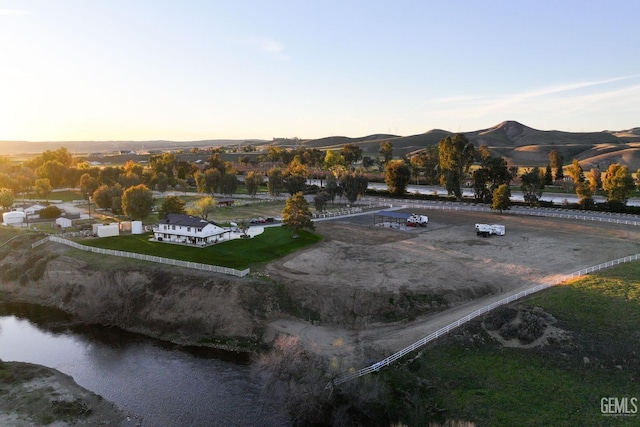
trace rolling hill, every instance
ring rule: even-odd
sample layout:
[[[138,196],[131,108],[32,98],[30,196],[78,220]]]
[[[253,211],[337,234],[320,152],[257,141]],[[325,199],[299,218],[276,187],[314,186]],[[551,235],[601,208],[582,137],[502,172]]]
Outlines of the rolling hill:
[[[585,170],[598,166],[604,171],[612,163],[619,163],[629,166],[630,171],[635,172],[640,166],[640,128],[618,131],[586,132],[543,131],[531,128],[515,121],[506,121],[490,128],[464,133],[475,146],[487,145],[494,155],[504,157],[511,165],[526,166],[546,166],[549,152],[554,149],[563,154],[567,165],[573,158],[577,158]],[[393,143],[395,156],[409,155],[431,145],[438,144],[440,140],[454,133],[439,129],[435,129],[424,133],[410,136],[374,135],[359,138],[333,137],[302,141],[302,145],[312,147],[326,149],[338,149],[347,144],[355,144],[360,146],[366,155],[376,155],[380,142],[389,141]]]
[[[548,161],[548,153],[554,149],[563,154],[566,164],[570,163],[573,158],[577,158],[585,170],[598,166],[604,171],[612,163],[620,163],[628,166],[633,173],[640,168],[640,127],[620,131],[582,132],[569,132],[554,130],[547,131],[534,129],[516,121],[505,121],[497,125],[486,129],[464,132],[467,137],[475,146],[486,145],[490,148],[494,156],[503,156],[511,166],[545,166]],[[153,149],[166,150],[185,149],[197,147],[252,144],[257,147],[279,146],[284,148],[307,147],[338,150],[346,144],[355,144],[361,147],[365,156],[376,156],[381,142],[388,141],[393,143],[395,156],[410,155],[432,145],[437,145],[440,140],[454,133],[441,129],[433,129],[421,134],[402,136],[387,134],[376,134],[355,138],[343,136],[332,136],[316,139],[296,139],[278,138],[270,140],[216,140],[194,141],[98,141],[46,142],[0,141],[0,154],[9,154],[19,152],[30,152],[34,153],[65,146],[74,153],[126,150],[143,151]]]

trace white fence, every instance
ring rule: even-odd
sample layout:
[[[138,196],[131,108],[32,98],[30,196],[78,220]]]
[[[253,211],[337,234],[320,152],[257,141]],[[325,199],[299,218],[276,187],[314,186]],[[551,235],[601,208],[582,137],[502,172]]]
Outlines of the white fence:
[[[498,307],[512,302],[532,294],[556,285],[572,278],[578,277],[623,263],[640,260],[640,254],[636,254],[586,268],[567,275],[551,283],[543,284],[534,287],[500,300],[477,310],[446,326],[438,330],[384,359],[369,366],[337,378],[333,380],[327,386],[329,388],[354,379],[367,374],[378,371],[382,368],[389,365],[407,354],[412,352],[441,336],[442,336],[475,318],[484,314]]]
[[[32,244],[32,249],[45,242],[50,241],[67,245],[80,250],[107,255],[123,257],[176,266],[237,276],[243,277],[250,273],[250,269],[240,270],[225,267],[179,260],[128,252],[93,247],[82,245],[72,241],[54,236],[50,236]]]
[[[627,214],[595,211],[582,211],[581,215],[574,210],[557,208],[512,207],[512,209],[503,211],[504,214],[535,216],[561,218],[614,223],[630,225],[636,226],[640,226],[640,216],[631,214]],[[419,208],[439,210],[467,211],[472,212],[496,212],[486,205],[476,205],[471,203],[457,202],[421,201],[406,199],[368,198],[368,200],[378,200],[402,206],[404,208]]]

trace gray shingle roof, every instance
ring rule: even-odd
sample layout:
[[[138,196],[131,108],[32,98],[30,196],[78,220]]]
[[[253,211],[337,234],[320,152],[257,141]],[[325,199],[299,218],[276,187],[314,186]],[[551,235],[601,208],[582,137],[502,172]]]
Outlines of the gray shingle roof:
[[[169,213],[165,218],[159,221],[159,224],[175,225],[191,227],[202,228],[211,223],[203,218],[182,214]]]

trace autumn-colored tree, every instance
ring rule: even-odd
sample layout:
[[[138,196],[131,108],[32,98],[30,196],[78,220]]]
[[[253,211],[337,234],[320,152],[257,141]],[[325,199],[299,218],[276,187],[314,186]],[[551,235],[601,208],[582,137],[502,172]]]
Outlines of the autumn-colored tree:
[[[599,168],[592,168],[589,172],[586,177],[588,181],[591,192],[595,194],[597,190],[599,190],[602,186],[602,181],[601,172]]]
[[[212,197],[203,197],[193,202],[188,206],[186,210],[188,214],[201,217],[207,220],[210,213],[211,214],[215,209],[217,205],[217,201]]]
[[[618,164],[611,164],[607,170],[603,182],[603,188],[607,194],[607,201],[625,204],[628,200],[630,194],[635,188],[632,176],[628,171],[628,167]]]
[[[380,164],[384,167],[389,162],[393,159],[393,144],[389,141],[385,141],[380,143],[379,148]]]
[[[499,210],[501,214],[505,210],[510,209],[511,203],[510,197],[511,195],[510,190],[508,184],[502,184],[493,191],[492,200],[492,204],[491,208],[494,210]]]
[[[263,182],[263,176],[260,174],[253,171],[249,171],[245,176],[244,182],[247,192],[251,197],[255,196],[260,186]]]
[[[561,153],[554,149],[550,152],[548,156],[550,165],[555,171],[555,181],[559,181],[563,180],[564,176],[563,169],[563,161],[564,159]]]
[[[48,178],[42,178],[36,180],[34,186],[36,192],[38,196],[44,198],[48,200],[48,198],[52,190],[52,187]]]
[[[100,186],[99,181],[88,173],[84,173],[80,178],[79,183],[80,191],[85,197],[85,198],[94,193],[99,186]]]
[[[12,190],[8,188],[0,188],[0,205],[4,210],[8,210],[13,204],[15,199],[14,194]]]
[[[314,225],[311,219],[312,215],[308,204],[301,191],[293,195],[286,200],[285,207],[282,213],[282,219],[283,225],[293,231],[293,237],[296,238],[299,236],[299,232],[304,228],[314,230]]]

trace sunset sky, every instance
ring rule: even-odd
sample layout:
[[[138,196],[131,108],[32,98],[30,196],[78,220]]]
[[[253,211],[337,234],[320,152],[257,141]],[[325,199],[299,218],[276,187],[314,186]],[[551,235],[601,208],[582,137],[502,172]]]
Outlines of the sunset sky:
[[[489,128],[505,120],[515,120],[537,129],[575,131],[620,130],[640,126],[640,0],[516,1],[469,0],[361,1],[123,0],[0,0],[0,140],[60,141],[81,140],[193,140],[226,138],[321,137],[333,135],[356,137],[377,133],[411,135],[437,128],[459,132]]]

